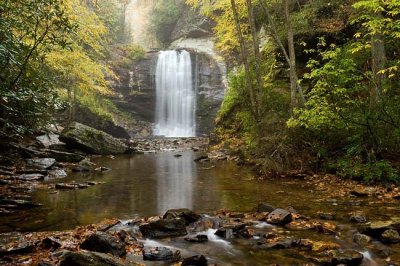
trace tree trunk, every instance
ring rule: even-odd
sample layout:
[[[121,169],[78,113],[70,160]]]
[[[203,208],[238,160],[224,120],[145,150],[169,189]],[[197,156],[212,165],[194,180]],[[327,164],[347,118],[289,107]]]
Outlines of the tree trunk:
[[[292,107],[297,105],[297,99],[296,94],[297,88],[296,67],[295,52],[294,45],[293,32],[291,23],[291,19],[289,7],[289,1],[291,0],[283,0],[285,17],[286,21],[287,33],[287,37],[289,56],[289,65],[290,83],[291,99],[291,103]]]
[[[238,36],[240,47],[241,53],[241,59],[245,69],[246,85],[249,92],[250,98],[250,100],[251,110],[255,119],[258,120],[257,102],[256,102],[253,85],[252,84],[251,73],[249,64],[247,60],[248,55],[246,49],[245,44],[242,33],[239,19],[237,10],[236,5],[234,0],[231,0],[231,7],[233,12],[235,24]]]
[[[256,74],[257,88],[256,93],[262,92],[261,91],[263,87],[262,77],[260,65],[260,59],[259,44],[256,27],[255,23],[254,12],[251,0],[246,0],[246,2],[248,13],[248,18],[249,24],[251,28],[252,37],[254,53],[255,68]]]
[[[271,31],[271,35],[274,40],[277,44],[283,54],[288,65],[290,70],[291,84],[291,96],[294,95],[294,100],[291,101],[296,102],[296,91],[299,92],[302,103],[306,102],[305,101],[305,97],[302,90],[301,85],[297,83],[298,79],[295,61],[294,43],[293,38],[293,32],[291,27],[290,14],[289,9],[287,10],[289,17],[289,22],[290,30],[291,34],[289,34],[289,28],[288,31],[288,36],[291,35],[292,44],[292,56],[290,56],[279,37],[279,35],[276,27],[271,15],[268,9],[263,1],[260,1],[261,6],[267,18]],[[287,3],[287,8],[289,8],[289,3],[286,0],[285,7]],[[294,61],[294,67],[292,67],[292,58]],[[295,89],[292,88],[293,84],[295,85]],[[286,8],[284,8],[285,12],[286,14]],[[289,49],[290,51],[290,45],[288,45]],[[292,79],[293,76],[293,81]]]
[[[387,60],[386,55],[384,43],[381,34],[374,34],[371,38],[372,65],[372,69],[374,80],[375,85],[371,91],[371,99],[373,103],[378,102],[380,98],[382,89],[382,82],[384,78],[384,74],[377,73],[384,68]]]

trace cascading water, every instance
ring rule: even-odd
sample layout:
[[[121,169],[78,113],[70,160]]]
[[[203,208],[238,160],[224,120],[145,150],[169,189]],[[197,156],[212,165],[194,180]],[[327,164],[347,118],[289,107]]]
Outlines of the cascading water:
[[[184,50],[180,51],[161,51],[159,54],[155,73],[156,81],[156,115],[155,126],[153,134],[155,135],[169,137],[190,137],[195,136],[195,111],[196,95],[193,87],[192,78],[192,70],[190,53]]]

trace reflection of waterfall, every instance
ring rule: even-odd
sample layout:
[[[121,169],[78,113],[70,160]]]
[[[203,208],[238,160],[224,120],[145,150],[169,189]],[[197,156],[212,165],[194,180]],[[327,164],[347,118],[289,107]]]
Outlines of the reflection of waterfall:
[[[192,153],[185,153],[182,157],[178,158],[171,156],[160,156],[157,161],[157,211],[161,214],[167,210],[173,208],[186,208],[193,209],[193,185],[197,177],[195,172]]]
[[[190,137],[195,135],[195,121],[194,117],[195,109],[195,94],[192,82],[192,71],[190,53],[184,50],[180,52],[176,51],[163,51],[159,53],[156,71],[156,123],[154,131],[154,135],[162,135],[168,137]]]

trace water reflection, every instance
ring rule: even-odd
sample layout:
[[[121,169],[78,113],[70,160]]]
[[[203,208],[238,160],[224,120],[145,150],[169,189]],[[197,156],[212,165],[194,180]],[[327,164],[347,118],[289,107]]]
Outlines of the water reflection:
[[[158,213],[163,213],[167,210],[173,208],[186,208],[193,209],[193,185],[198,177],[194,168],[196,167],[193,161],[193,154],[189,153],[181,157],[163,156],[156,161],[157,185],[157,207]]]

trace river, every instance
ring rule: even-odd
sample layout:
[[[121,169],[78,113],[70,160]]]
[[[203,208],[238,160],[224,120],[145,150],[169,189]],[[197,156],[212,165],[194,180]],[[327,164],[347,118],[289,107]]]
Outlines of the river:
[[[334,197],[322,189],[316,189],[315,183],[304,180],[285,178],[261,180],[254,176],[248,169],[227,161],[207,162],[195,162],[194,159],[199,155],[192,151],[183,152],[160,152],[120,156],[115,158],[105,157],[91,158],[97,165],[112,168],[105,172],[73,173],[60,182],[78,182],[96,181],[102,183],[85,189],[52,192],[52,190],[37,188],[32,194],[35,201],[42,203],[42,207],[20,212],[16,215],[2,217],[0,224],[1,231],[46,231],[71,229],[77,226],[98,223],[107,218],[116,217],[123,220],[146,216],[161,215],[170,208],[188,208],[200,213],[212,215],[221,208],[235,212],[253,212],[259,202],[266,202],[274,206],[283,208],[291,206],[304,215],[318,220],[318,212],[335,213],[334,223],[340,228],[340,235],[336,237],[321,235],[315,232],[302,231],[287,233],[296,237],[334,241],[343,246],[352,248],[362,252],[370,252],[370,249],[359,247],[352,242],[352,236],[357,229],[349,220],[350,212],[361,211],[371,220],[383,220],[398,216],[400,208],[396,202],[386,202],[369,198],[347,196],[343,197]],[[215,262],[227,264],[233,259],[239,263],[231,265],[246,265],[250,261],[263,266],[264,258],[277,259],[285,256],[288,263],[302,262],[296,256],[296,252],[280,251],[268,251],[252,252],[249,243],[239,239],[231,243],[220,239],[214,239],[215,241],[206,246],[193,245],[187,250],[188,254],[199,252],[215,258]],[[188,246],[184,241],[177,239],[160,242],[145,242],[152,244],[180,247]],[[262,224],[253,228],[265,233],[271,230],[271,226]],[[398,257],[398,250],[383,246]],[[47,183],[59,182],[58,178]],[[214,232],[204,232],[212,236]]]

